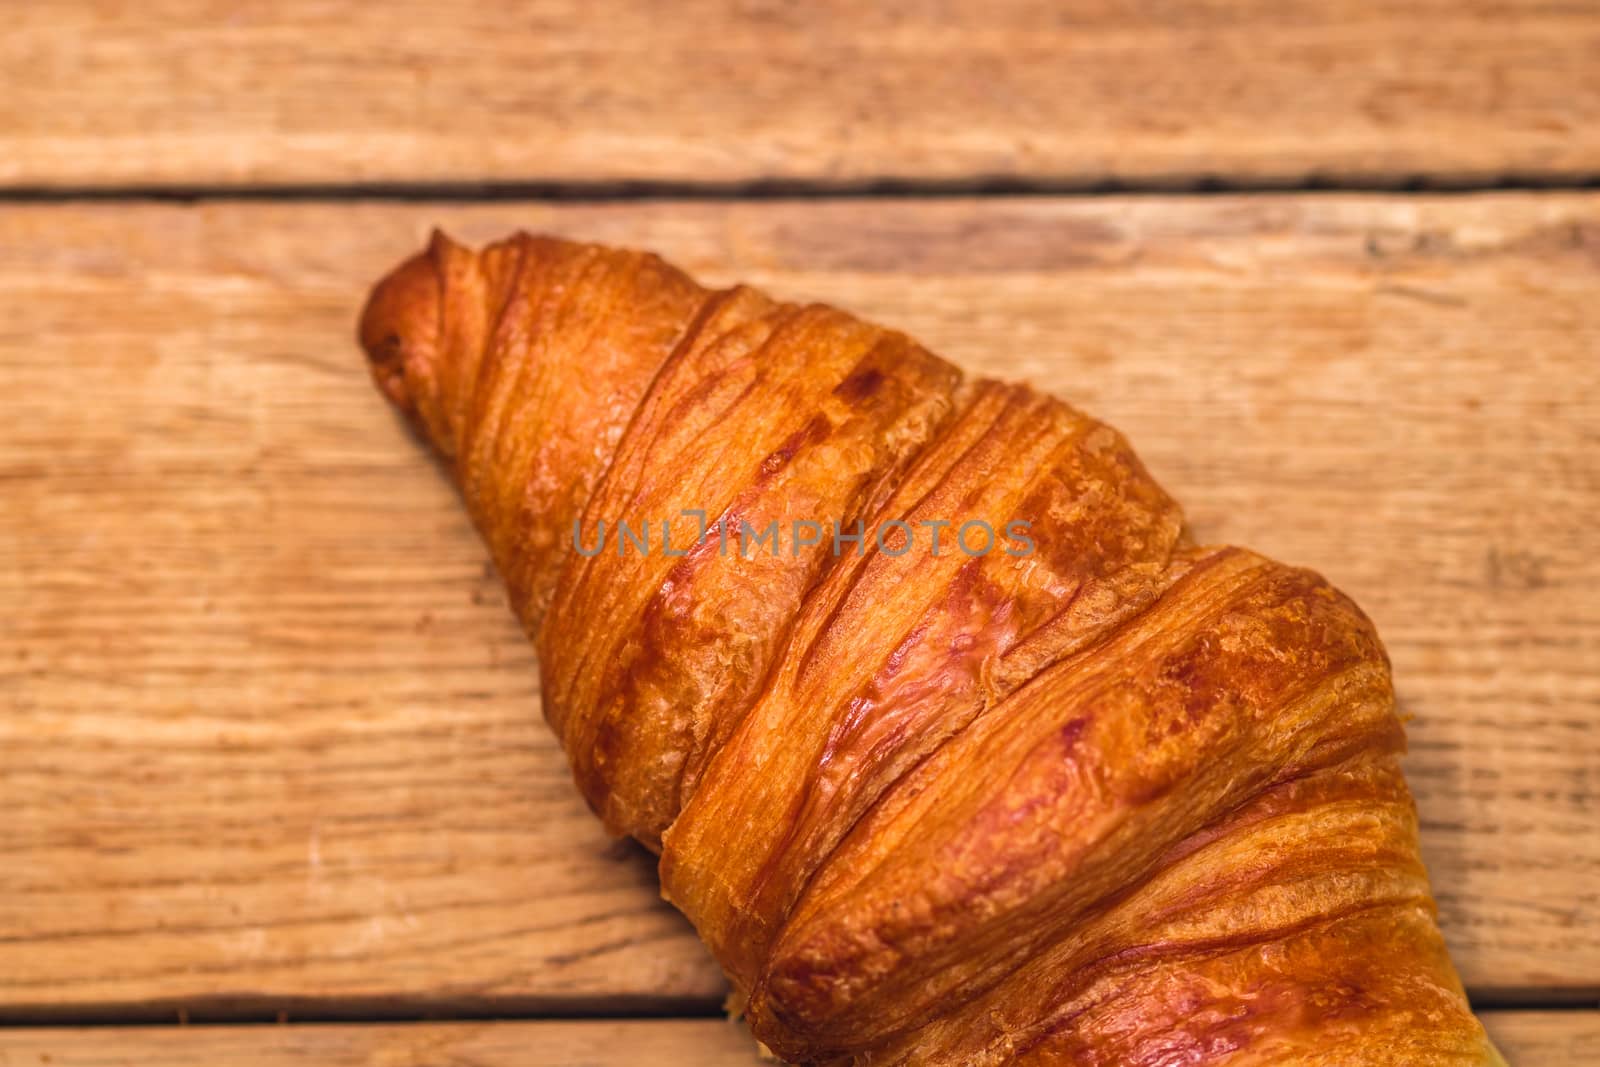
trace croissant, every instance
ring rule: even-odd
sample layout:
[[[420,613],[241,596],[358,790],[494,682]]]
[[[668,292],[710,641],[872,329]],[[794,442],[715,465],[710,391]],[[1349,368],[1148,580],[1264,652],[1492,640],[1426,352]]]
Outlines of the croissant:
[[[1193,544],[1180,511],[1114,429],[1025,386],[968,377],[909,338],[826,306],[783,303],[747,286],[711,291],[654,255],[522,234],[475,252],[439,235],[374,288],[358,330],[377,385],[446,460],[538,653],[545,712],[588,802],[609,828],[658,852],[663,895],[688,916],[728,976],[735,1004],[770,1051],[799,1064],[1503,1064],[1472,1014],[1439,932],[1399,757],[1404,749],[1386,654],[1368,617],[1318,575],[1236,548]]]

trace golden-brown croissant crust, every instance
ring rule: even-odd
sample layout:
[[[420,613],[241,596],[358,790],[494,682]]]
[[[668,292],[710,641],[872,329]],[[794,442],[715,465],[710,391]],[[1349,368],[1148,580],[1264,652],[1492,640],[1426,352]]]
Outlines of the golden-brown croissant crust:
[[[476,253],[440,236],[376,287],[359,329],[377,384],[446,458],[540,657],[544,705],[585,797],[610,828],[658,851],[664,894],[690,918],[724,969],[757,1037],[783,1058],[802,1063],[1160,1065],[1498,1063],[1447,956],[1418,850],[1416,814],[1397,762],[1404,746],[1384,650],[1367,617],[1319,576],[1236,548],[1193,545],[1179,511],[1115,430],[1026,387],[967,377],[908,338],[825,306],[782,303],[748,287],[709,291],[655,256],[521,234]]]

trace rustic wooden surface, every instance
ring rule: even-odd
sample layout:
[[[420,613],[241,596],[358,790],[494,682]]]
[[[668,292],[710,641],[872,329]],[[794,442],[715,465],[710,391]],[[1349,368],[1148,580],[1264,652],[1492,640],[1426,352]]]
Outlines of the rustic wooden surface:
[[[496,1022],[368,1025],[286,1025],[0,1030],[0,1067],[111,1067],[118,1064],[158,1062],[166,1067],[196,1067],[309,1064],[319,1067],[383,1067],[458,1064],[479,1067],[635,1067],[660,1064],[705,1067],[772,1067],[772,1060],[763,1060],[743,1026],[716,1019],[681,1020]]]
[[[470,1064],[479,1067],[524,1067],[559,1064],[563,1067],[634,1067],[641,1064],[692,1064],[696,1067],[760,1067],[773,1063],[759,1057],[743,1027],[722,1020],[572,1021],[339,1025],[313,1024],[286,1025],[0,1030],[0,1067],[114,1067],[121,1064],[159,1062],[167,1067],[213,1067],[218,1064],[258,1067],[309,1063],[325,1067],[391,1067],[395,1065]],[[1513,1067],[1554,1067],[1592,1063],[1593,1050],[1600,1045],[1600,1011],[1520,1012],[1485,1012],[1484,1022]]]
[[[0,753],[0,1018],[275,1012],[631,1010],[717,1003],[721,980],[684,923],[658,901],[647,856],[606,840],[575,795],[538,716],[534,666],[452,492],[371,389],[350,334],[365,286],[440,223],[469,240],[525,226],[656,248],[715,282],[748,277],[788,296],[825,298],[902,327],[971,368],[1036,380],[1124,428],[1206,538],[1241,542],[1321,569],[1363,602],[1389,643],[1414,744],[1408,764],[1448,941],[1475,995],[1524,1001],[1593,997],[1600,988],[1600,729],[1600,526],[1600,193],[1481,196],[1289,196],[618,204],[74,204],[0,206],[0,604]]]
[[[1600,6],[1589,0],[1148,0],[862,3],[696,0],[664,10],[652,0],[475,2],[286,0],[268,5],[196,0],[8,4],[0,48],[0,182],[21,185],[659,180],[685,182],[922,180],[1177,181],[1216,175],[1232,180],[1483,180],[1506,176],[1573,177],[1600,172]]]

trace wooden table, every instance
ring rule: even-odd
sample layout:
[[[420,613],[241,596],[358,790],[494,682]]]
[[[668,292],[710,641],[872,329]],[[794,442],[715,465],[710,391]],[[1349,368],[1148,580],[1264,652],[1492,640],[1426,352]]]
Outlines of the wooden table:
[[[927,5],[574,3],[119,3],[80,1],[7,10],[0,62],[0,685],[0,1022],[0,1063],[753,1064],[749,1039],[718,1016],[723,982],[685,923],[659,900],[648,855],[607,838],[585,810],[539,717],[534,665],[453,492],[372,391],[351,333],[367,284],[438,225],[474,241],[523,227],[655,248],[712,281],[753,280],[787,296],[822,298],[896,325],[972,369],[1034,380],[1120,426],[1187,508],[1198,533],[1317,567],[1358,598],[1387,638],[1413,742],[1408,762],[1445,932],[1477,1005],[1514,1064],[1595,1063],[1600,1041],[1600,257],[1600,5],[1528,0]]]

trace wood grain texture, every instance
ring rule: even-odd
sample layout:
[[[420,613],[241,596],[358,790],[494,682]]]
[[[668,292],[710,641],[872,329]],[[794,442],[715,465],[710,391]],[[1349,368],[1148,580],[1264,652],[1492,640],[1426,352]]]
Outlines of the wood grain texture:
[[[1515,1011],[1495,1011],[1482,1013],[1481,1018],[1492,1038],[1507,1057],[1511,1067],[1538,1067],[1566,1065],[1573,1067],[1594,1063],[1600,1046],[1600,1011],[1586,1010],[1563,1012]]]
[[[1600,602],[1600,287],[1600,195],[1130,198],[597,205],[260,204],[11,206],[0,210],[0,683],[8,713],[0,718],[0,1010],[14,1017],[144,1004],[260,1010],[302,1005],[531,1006],[716,1000],[721,980],[686,926],[658,901],[647,857],[607,841],[578,799],[538,715],[534,667],[465,517],[443,480],[372,390],[351,335],[364,288],[438,223],[473,241],[521,226],[658,249],[715,283],[748,278],[788,297],[820,297],[903,328],[971,369],[1031,379],[1120,426],[1207,539],[1234,541],[1323,571],[1372,613],[1390,648],[1413,741],[1408,766],[1447,937],[1470,988],[1487,996],[1583,996],[1600,988]]]
[[[0,100],[0,183],[46,185],[654,180],[672,182],[935,180],[1180,181],[1215,175],[1255,180],[1484,180],[1510,174],[1567,177],[1600,172],[1600,8],[1588,0],[1348,0],[1334,5],[1308,0],[917,2],[890,5],[693,0],[666,13],[651,0],[526,0],[457,4],[292,0],[270,5],[175,0],[129,5],[103,0],[9,6],[0,54],[8,90]]]
[[[632,1067],[644,1063],[660,1067],[759,1067],[773,1062],[760,1057],[741,1025],[708,1020],[415,1023],[372,1025],[295,1024],[289,1025],[0,1030],[0,1067],[94,1067],[154,1063],[175,1067],[228,1064],[242,1067],[315,1063],[324,1067],[391,1067],[395,1065],[470,1064],[480,1067]],[[1600,1011],[1539,1012],[1486,1012],[1482,1018],[1513,1067],[1576,1067],[1593,1062],[1593,1051],[1600,1041]]]
[[[429,1023],[405,1023],[381,1025],[335,1024],[0,1030],[0,1067],[109,1067],[120,1064],[160,1063],[164,1067],[212,1067],[218,1065],[316,1064],[320,1067],[385,1067],[457,1064],[479,1067],[633,1067],[644,1064],[665,1067],[759,1067],[773,1063],[758,1056],[755,1043],[741,1025],[723,1020],[700,1020]]]

